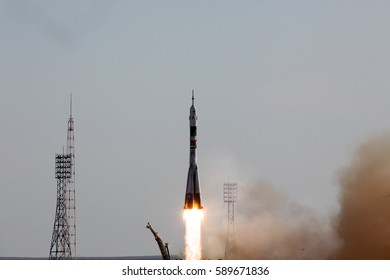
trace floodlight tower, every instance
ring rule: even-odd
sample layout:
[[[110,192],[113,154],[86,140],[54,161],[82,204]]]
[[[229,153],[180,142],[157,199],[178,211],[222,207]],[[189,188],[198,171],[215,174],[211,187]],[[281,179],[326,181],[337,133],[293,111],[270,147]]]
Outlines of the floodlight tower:
[[[224,193],[224,202],[228,204],[228,219],[227,234],[225,252],[225,259],[233,259],[235,256],[236,252],[236,248],[234,228],[234,203],[237,202],[237,191],[238,187],[237,183],[233,183],[227,182],[229,183],[224,183],[223,187]]]
[[[52,259],[73,259],[76,255],[76,224],[75,201],[75,165],[74,142],[74,124],[72,114],[72,94],[70,100],[70,116],[68,121],[66,153],[64,150],[62,154],[56,154],[56,169],[55,176],[57,180],[57,202],[55,218],[51,242],[49,258]]]
[[[70,240],[69,235],[69,227],[68,223],[67,214],[66,182],[71,176],[71,156],[68,154],[56,154],[55,159],[55,176],[57,180],[57,201],[55,218],[50,249],[49,259],[55,259],[59,260],[64,259],[71,259],[72,257]]]

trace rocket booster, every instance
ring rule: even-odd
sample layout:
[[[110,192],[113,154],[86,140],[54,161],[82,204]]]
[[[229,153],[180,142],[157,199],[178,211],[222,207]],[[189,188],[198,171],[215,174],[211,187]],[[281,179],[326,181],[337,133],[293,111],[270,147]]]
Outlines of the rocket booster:
[[[200,193],[199,181],[198,176],[198,170],[196,160],[197,136],[197,132],[196,119],[197,121],[196,110],[194,104],[194,91],[192,91],[192,105],[190,108],[189,122],[190,126],[190,150],[189,167],[187,181],[184,209],[194,209],[192,208],[200,209],[202,208],[201,204]]]

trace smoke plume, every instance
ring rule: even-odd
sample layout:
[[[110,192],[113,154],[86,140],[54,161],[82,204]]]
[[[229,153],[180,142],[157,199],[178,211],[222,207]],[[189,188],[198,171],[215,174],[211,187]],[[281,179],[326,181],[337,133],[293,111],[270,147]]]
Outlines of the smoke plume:
[[[269,185],[258,182],[246,186],[242,186],[240,190],[240,202],[237,206],[236,213],[235,227],[236,251],[235,259],[326,259],[331,257],[336,251],[340,243],[334,230],[331,224],[331,219],[321,215],[312,209],[307,208],[290,201],[286,196],[277,191]],[[226,230],[222,231],[218,231],[211,229],[213,231],[211,236],[205,238],[205,256],[215,257],[216,250],[219,254],[219,257],[224,257],[224,251],[226,236]]]
[[[354,160],[351,165],[343,170],[340,177],[341,190],[340,201],[341,207],[336,226],[338,234],[343,241],[343,245],[336,257],[338,259],[390,259],[390,136],[384,136],[370,141],[361,146],[357,152]]]
[[[236,206],[235,233],[237,250],[234,258],[239,259],[390,259],[390,135],[372,139],[360,146],[350,164],[342,169],[339,175],[340,193],[339,201],[340,205],[339,213],[325,216],[314,209],[303,206],[289,200],[287,196],[274,189],[271,185],[258,182],[239,187],[239,202]],[[206,212],[206,227],[208,232],[204,234],[203,250],[206,257],[213,258],[224,258],[226,235],[226,209],[219,214]]]

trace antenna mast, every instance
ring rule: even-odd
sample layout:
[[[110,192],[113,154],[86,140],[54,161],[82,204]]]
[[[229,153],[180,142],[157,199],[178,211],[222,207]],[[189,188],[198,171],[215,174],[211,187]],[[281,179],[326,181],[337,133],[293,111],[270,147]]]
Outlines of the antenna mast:
[[[72,112],[72,94],[70,94],[70,116],[68,121],[67,136],[67,146],[66,153],[70,156],[71,160],[71,174],[70,178],[68,178],[66,183],[67,187],[67,215],[69,227],[70,243],[71,243],[72,253],[73,258],[76,257],[76,216],[75,183],[75,160],[74,137],[74,124]]]

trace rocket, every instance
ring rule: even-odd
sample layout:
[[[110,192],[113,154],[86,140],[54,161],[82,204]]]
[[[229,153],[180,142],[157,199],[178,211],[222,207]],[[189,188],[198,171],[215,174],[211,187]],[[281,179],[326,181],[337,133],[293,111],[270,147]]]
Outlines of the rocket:
[[[189,122],[190,128],[190,148],[189,167],[187,181],[185,198],[184,209],[202,209],[201,203],[199,182],[198,175],[198,170],[196,160],[197,136],[197,128],[196,123],[197,119],[196,110],[194,104],[194,91],[192,91],[192,105],[190,108]]]

